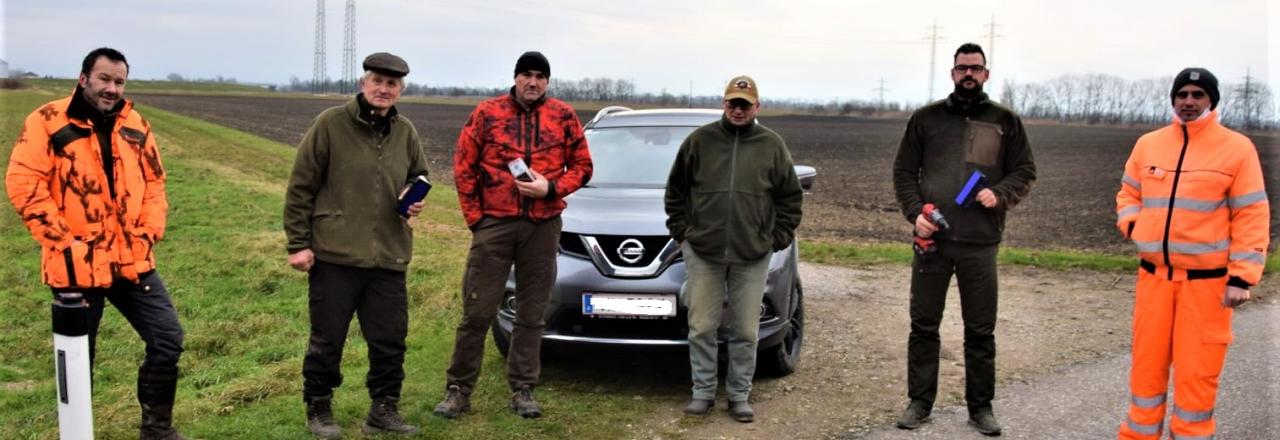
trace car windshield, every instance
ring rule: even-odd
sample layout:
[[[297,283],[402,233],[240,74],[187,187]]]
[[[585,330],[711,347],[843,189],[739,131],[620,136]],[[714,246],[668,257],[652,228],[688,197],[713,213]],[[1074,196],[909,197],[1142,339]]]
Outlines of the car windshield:
[[[696,127],[609,127],[589,130],[585,133],[591,153],[594,171],[588,186],[605,187],[648,187],[661,188],[665,186],[674,159],[682,142]]]

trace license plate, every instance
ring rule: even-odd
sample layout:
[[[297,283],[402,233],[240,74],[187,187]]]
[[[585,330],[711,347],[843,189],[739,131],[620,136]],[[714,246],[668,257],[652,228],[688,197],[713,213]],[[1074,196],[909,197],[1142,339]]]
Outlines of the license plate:
[[[655,295],[639,294],[621,294],[583,293],[582,298],[582,314],[588,316],[635,317],[671,317],[676,316],[676,296],[672,294],[659,294]]]

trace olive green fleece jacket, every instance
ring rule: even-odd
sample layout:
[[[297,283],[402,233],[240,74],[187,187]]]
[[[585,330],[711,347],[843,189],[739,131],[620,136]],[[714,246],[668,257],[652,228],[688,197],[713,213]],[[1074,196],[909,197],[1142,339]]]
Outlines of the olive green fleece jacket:
[[[667,226],[673,238],[681,242],[688,241],[699,257],[721,264],[754,262],[774,251],[784,249],[791,244],[801,219],[803,194],[790,154],[782,138],[775,132],[754,122],[744,127],[735,126],[722,116],[721,120],[698,128],[685,139],[673,164],[666,187],[665,208],[668,215]]]
[[[292,253],[310,248],[318,261],[364,268],[378,268],[405,271],[412,255],[412,231],[407,221],[396,212],[399,192],[417,176],[427,174],[425,156],[416,130],[407,118],[399,115],[393,106],[384,118],[373,115],[361,95],[345,105],[331,108],[319,114],[299,146],[287,190],[283,219],[288,251]]]
[[[1005,224],[1006,212],[1027,196],[1036,177],[1036,169],[1030,144],[1020,118],[1010,109],[990,101],[984,92],[971,99],[965,99],[954,93],[946,99],[929,104],[917,110],[909,120],[893,166],[893,175],[896,197],[908,222],[914,224],[925,203],[933,203],[948,221],[951,230],[937,232],[933,237],[939,240],[983,245],[1000,243]],[[958,206],[954,200],[975,170],[981,171],[988,177],[988,186],[998,199],[997,207],[986,208],[975,202],[969,206]]]

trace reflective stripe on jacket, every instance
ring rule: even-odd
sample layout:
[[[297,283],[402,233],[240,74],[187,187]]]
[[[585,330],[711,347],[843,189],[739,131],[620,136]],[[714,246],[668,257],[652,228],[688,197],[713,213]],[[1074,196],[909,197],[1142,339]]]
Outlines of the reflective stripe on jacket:
[[[1214,269],[1227,267],[1231,285],[1245,288],[1258,283],[1265,265],[1269,236],[1269,204],[1256,148],[1248,138],[1219,124],[1216,110],[1187,124],[1176,120],[1173,124],[1146,134],[1138,140],[1127,162],[1117,197],[1117,228],[1135,242],[1141,258],[1159,266],[1183,269]]]
[[[155,269],[152,246],[164,235],[167,205],[164,189],[165,176],[150,124],[133,109],[132,101],[123,99],[110,134],[114,192],[106,188],[109,180],[103,167],[103,150],[88,113],[96,111],[81,96],[79,87],[72,96],[43,105],[28,116],[12,152],[5,180],[7,195],[42,250],[42,278],[44,283],[55,288],[78,287],[110,287],[115,276],[136,281],[139,274]]]

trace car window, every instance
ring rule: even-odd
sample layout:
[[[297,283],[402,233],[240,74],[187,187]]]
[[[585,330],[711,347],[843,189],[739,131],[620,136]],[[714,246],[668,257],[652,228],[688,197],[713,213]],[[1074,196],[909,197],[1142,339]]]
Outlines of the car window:
[[[589,186],[608,187],[634,186],[643,187],[664,187],[674,159],[682,142],[697,127],[613,127],[588,130],[586,134],[594,168]]]

